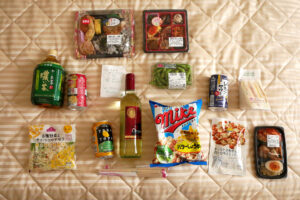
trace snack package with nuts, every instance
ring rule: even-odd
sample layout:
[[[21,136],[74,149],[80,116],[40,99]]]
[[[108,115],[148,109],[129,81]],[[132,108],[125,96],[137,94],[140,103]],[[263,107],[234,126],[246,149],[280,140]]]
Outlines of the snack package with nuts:
[[[193,77],[192,68],[190,65],[186,64],[161,63],[160,63],[157,64],[152,67],[152,79],[150,83],[150,84],[162,89],[185,89],[192,85],[192,81]]]
[[[206,165],[207,163],[201,150],[200,138],[199,123],[199,116],[202,104],[202,100],[201,99],[185,105],[172,107],[161,104],[153,101],[149,101],[153,116],[158,136],[158,141],[155,147],[155,157],[152,164],[149,166],[154,167],[169,167],[185,163],[188,163],[198,165]]]
[[[245,138],[246,136],[246,131],[245,126],[241,123],[228,120],[224,119],[212,119],[212,127],[210,143],[209,161],[209,165],[208,174],[221,174],[238,175],[243,176],[246,172],[246,156],[245,147],[247,142]]]
[[[29,127],[30,147],[29,170],[40,171],[55,170],[72,169],[76,169],[76,165],[75,161],[76,159],[75,150],[76,132],[75,125],[30,125]]]
[[[82,11],[76,12],[75,21],[75,33],[74,37],[75,43],[75,53],[77,58],[80,59],[107,58],[105,57],[131,57],[134,53],[134,15],[132,10],[97,10],[93,11]]]

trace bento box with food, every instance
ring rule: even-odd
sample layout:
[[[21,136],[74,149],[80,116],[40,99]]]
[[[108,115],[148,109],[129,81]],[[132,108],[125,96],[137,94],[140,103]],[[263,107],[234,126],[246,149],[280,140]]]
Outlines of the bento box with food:
[[[81,59],[105,58],[108,57],[131,57],[134,53],[134,15],[132,10],[97,10],[93,11],[82,11],[76,12],[75,21],[75,33],[74,37],[75,43],[75,50],[76,58]]]
[[[263,178],[272,179],[276,179],[283,178],[287,176],[287,159],[286,146],[284,128],[277,126],[260,126],[256,127],[255,126],[254,135],[255,160],[257,176]]]
[[[163,53],[182,52],[186,52],[189,50],[188,33],[188,22],[187,18],[188,18],[186,10],[144,10],[143,14],[144,36],[144,51],[147,53]]]

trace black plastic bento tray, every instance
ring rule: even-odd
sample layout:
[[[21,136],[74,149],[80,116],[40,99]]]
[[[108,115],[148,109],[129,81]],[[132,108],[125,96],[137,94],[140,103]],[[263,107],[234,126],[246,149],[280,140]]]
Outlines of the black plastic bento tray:
[[[145,53],[179,53],[188,52],[189,50],[189,44],[188,27],[188,19],[187,10],[183,9],[159,9],[157,10],[144,10],[143,13],[143,48]],[[184,12],[185,14],[185,18],[186,40],[186,48],[181,50],[182,49],[172,50],[167,49],[165,50],[154,50],[156,51],[151,50],[147,50],[146,47],[146,41],[147,43],[146,36],[147,32],[145,29],[145,23],[147,23],[145,20],[145,14],[149,12]]]
[[[256,126],[254,130],[254,143],[255,159],[255,163],[256,173],[258,177],[268,179],[278,179],[287,177],[287,171],[288,173],[287,164],[287,157],[286,144],[285,137],[284,128],[279,126]],[[257,134],[259,129],[263,129],[264,128],[272,128],[276,129],[281,133],[282,137],[282,150],[284,162],[283,163],[283,173],[277,176],[269,176],[261,174],[259,169],[258,156],[258,146],[263,143],[257,139]]]

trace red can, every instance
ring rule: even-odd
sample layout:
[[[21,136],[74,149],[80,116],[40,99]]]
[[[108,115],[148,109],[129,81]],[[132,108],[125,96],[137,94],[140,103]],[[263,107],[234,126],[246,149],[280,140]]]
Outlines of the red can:
[[[84,74],[76,73],[72,74],[69,74],[68,77],[67,81],[68,87],[68,108],[72,110],[81,110],[85,109],[87,105],[86,100],[87,102],[87,94],[86,77]]]

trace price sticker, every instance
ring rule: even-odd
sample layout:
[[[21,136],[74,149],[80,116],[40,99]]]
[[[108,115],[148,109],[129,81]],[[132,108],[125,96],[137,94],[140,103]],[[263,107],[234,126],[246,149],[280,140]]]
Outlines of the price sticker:
[[[280,147],[280,139],[279,135],[267,135],[267,147]]]
[[[184,42],[183,37],[169,37],[169,47],[182,47],[184,46]]]
[[[122,35],[107,35],[107,44],[110,45],[121,45],[122,41]]]
[[[186,87],[186,73],[182,72],[180,73],[168,73],[169,87],[167,88],[172,89],[185,89]]]

